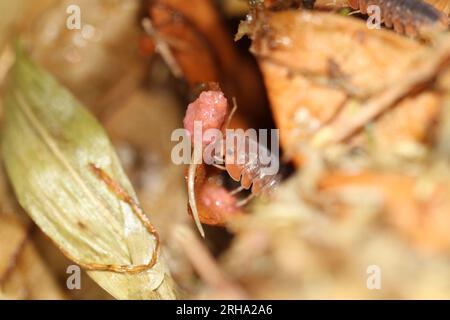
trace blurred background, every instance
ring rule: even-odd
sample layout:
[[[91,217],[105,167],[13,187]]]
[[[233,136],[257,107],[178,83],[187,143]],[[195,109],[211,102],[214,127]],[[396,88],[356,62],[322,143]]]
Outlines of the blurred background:
[[[239,24],[250,10],[246,1],[236,0],[145,1],[135,0],[0,0],[0,115],[9,69],[14,60],[12,41],[20,39],[35,62],[47,70],[94,114],[107,131],[142,204],[161,236],[163,249],[169,268],[184,297],[194,298],[311,299],[450,298],[450,223],[449,108],[448,99],[450,74],[446,65],[435,73],[435,81],[419,91],[404,95],[392,108],[349,139],[322,150],[302,143],[309,139],[305,126],[329,123],[343,102],[359,103],[383,93],[427,57],[433,57],[434,50],[429,44],[384,29],[376,34],[366,28],[364,18],[347,16],[340,6],[331,8],[322,7],[307,16],[297,8],[295,21],[288,15],[270,20],[268,33],[252,40],[247,37],[234,42]],[[257,199],[222,227],[206,226],[207,240],[199,240],[187,210],[185,167],[173,164],[170,157],[173,144],[169,139],[173,130],[181,127],[187,104],[202,90],[202,83],[219,82],[226,95],[237,97],[239,110],[231,126],[243,128],[280,128],[283,156],[283,180],[272,200]],[[69,289],[67,268],[72,264],[34,224],[17,203],[3,169],[0,176],[0,299],[113,299],[83,272],[79,289]],[[73,15],[71,4],[80,9],[81,25],[73,30],[67,27],[67,19]],[[173,49],[176,65],[171,65],[160,45]],[[147,18],[152,28],[145,30],[141,22]],[[305,119],[304,107],[317,119]],[[286,46],[279,55],[275,48]],[[359,40],[347,36],[358,33]]]

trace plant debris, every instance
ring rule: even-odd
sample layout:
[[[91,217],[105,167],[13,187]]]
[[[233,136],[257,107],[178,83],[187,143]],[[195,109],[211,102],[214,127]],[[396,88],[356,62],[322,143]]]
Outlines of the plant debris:
[[[450,299],[450,64],[449,1],[432,0],[314,0],[198,0],[193,3],[183,0],[62,0],[20,1],[0,7],[0,110],[2,148],[0,178],[0,299]],[[212,129],[226,137],[227,130],[244,133],[245,149],[216,145],[216,137],[195,137],[195,120],[203,130]],[[254,159],[250,146],[263,146],[280,168],[273,176],[261,171],[270,165]],[[69,286],[70,271],[80,269],[79,291]],[[213,162],[206,162],[201,151],[218,146]],[[368,280],[377,269],[381,272],[377,288]],[[266,146],[260,138],[273,132],[279,135]],[[71,26],[80,10],[79,26]]]

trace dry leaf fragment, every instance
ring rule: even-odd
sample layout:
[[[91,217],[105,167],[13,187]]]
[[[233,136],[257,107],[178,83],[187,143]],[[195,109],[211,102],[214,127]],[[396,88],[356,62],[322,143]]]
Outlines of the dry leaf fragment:
[[[166,42],[178,66],[182,71],[183,77],[192,89],[196,89],[199,85],[210,82],[218,82],[228,97],[235,96],[239,104],[239,112],[243,111],[252,120],[261,121],[265,117],[260,111],[264,104],[264,90],[255,66],[244,56],[240,54],[222,22],[221,17],[212,0],[198,0],[195,6],[183,0],[156,0],[149,7],[149,14],[158,37]]]
[[[392,107],[396,108],[399,101],[420,85],[424,85],[438,72],[438,68],[449,55],[446,34],[439,36],[435,47],[429,47],[384,30],[371,30],[361,21],[328,13],[288,11],[272,13],[266,12],[254,26],[251,35],[253,39],[252,50],[257,58],[264,76],[276,123],[280,130],[281,143],[288,152],[296,155],[297,164],[302,162],[301,152],[296,151],[302,142],[312,142],[317,146],[346,139]],[[415,133],[416,127],[426,128],[435,119],[440,104],[435,100],[428,109],[426,116],[417,118],[418,124],[406,129],[411,131],[405,135],[417,137],[417,142],[424,137]],[[403,117],[394,117],[395,123],[391,123],[391,128],[402,126]],[[416,107],[421,103],[420,95],[416,95],[418,99],[408,102]]]
[[[380,197],[381,204],[385,211],[386,220],[392,226],[398,229],[403,236],[409,239],[419,247],[428,251],[446,253],[450,247],[450,238],[448,232],[450,225],[450,202],[447,196],[450,190],[450,186],[445,177],[429,178],[424,172],[419,178],[393,171],[379,172],[367,170],[355,173],[342,171],[329,173],[319,183],[320,192],[336,199],[344,199],[344,193],[356,195],[375,193]],[[344,203],[338,211],[344,212],[352,206]]]
[[[58,286],[55,279],[52,274],[48,271],[46,266],[28,237],[27,231],[27,227],[11,214],[0,213],[0,292],[10,298],[19,299],[63,299],[66,297]]]
[[[89,275],[101,286],[116,298],[141,299],[175,298],[175,289],[162,257],[158,257],[156,265],[149,269],[138,267],[149,263],[157,243],[142,222],[131,202],[117,195],[89,166],[94,165],[116,182],[137,205],[136,196],[103,129],[95,119],[68,91],[63,88],[48,74],[29,60],[19,47],[16,53],[16,62],[12,70],[12,79],[7,94],[5,106],[5,126],[3,134],[3,152],[7,172],[19,202],[37,224],[57,245],[67,255],[84,265],[103,266],[95,269],[120,271],[110,266],[129,266],[119,273],[111,271],[88,271]],[[136,267],[142,272],[132,273]]]
[[[132,91],[145,76],[147,64],[139,55],[138,42],[140,31],[139,25],[136,21],[142,1],[136,0],[44,0],[39,3],[41,7],[37,13],[32,15],[26,10],[23,16],[25,25],[23,32],[24,42],[30,45],[32,57],[50,72],[96,114],[102,114],[110,108],[120,104]],[[79,6],[81,14],[81,24],[80,29],[69,29],[66,25],[69,16],[66,9],[73,5]],[[34,5],[35,1],[26,1],[28,6]],[[51,2],[44,7],[41,2]]]
[[[362,132],[354,137],[352,142],[361,146],[365,146],[370,145],[378,150],[386,153],[391,150],[396,151],[401,151],[402,147],[408,144],[420,143],[424,143],[433,125],[438,119],[441,106],[441,98],[436,92],[426,91],[419,94],[410,96],[400,101],[391,111],[384,114],[370,127],[370,134]]]

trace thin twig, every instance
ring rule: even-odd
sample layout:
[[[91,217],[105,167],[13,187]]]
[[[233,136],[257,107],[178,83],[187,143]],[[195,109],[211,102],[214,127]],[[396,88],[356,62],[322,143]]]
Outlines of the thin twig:
[[[246,299],[247,297],[241,288],[234,283],[229,278],[221,269],[207,248],[193,232],[185,226],[181,225],[174,226],[173,236],[178,245],[182,248],[193,267],[203,281],[211,288],[218,292],[227,293],[227,297],[235,299]]]
[[[154,28],[149,18],[144,18],[142,21],[142,25],[146,33],[155,41],[156,49],[168,66],[174,76],[179,79],[183,79],[183,73],[175,58],[174,57],[172,52],[167,42],[162,39],[158,33]]]
[[[398,82],[379,95],[369,100],[360,106],[360,112],[350,118],[344,117],[319,130],[314,139],[314,144],[322,146],[326,144],[339,142],[345,140],[358,130],[375,118],[420,85],[432,80],[439,68],[450,56],[450,36],[446,35],[441,38],[437,46],[430,49],[425,56],[421,56],[420,63],[409,72],[403,76],[404,80]]]

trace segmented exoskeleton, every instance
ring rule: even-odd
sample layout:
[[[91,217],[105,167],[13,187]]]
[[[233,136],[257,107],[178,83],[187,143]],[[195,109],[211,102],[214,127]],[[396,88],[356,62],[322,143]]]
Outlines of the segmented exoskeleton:
[[[268,149],[257,141],[256,137],[244,136],[237,138],[242,140],[236,144],[232,143],[232,148],[227,148],[226,143],[222,148],[224,151],[221,157],[215,159],[214,165],[226,171],[233,180],[240,182],[241,186],[233,192],[251,189],[251,196],[237,204],[243,206],[252,196],[258,196],[270,193],[273,188],[278,182],[278,176],[267,172],[268,167],[274,164],[278,159],[268,151]],[[260,160],[265,157],[266,161],[264,163]],[[227,139],[233,139],[233,136],[227,137]],[[239,144],[243,147],[239,149]],[[233,116],[231,112],[230,117]]]
[[[434,26],[447,27],[448,23],[447,16],[432,6],[420,0],[347,0],[350,7],[354,9],[358,9],[362,14],[366,14],[369,6],[379,6],[382,20],[387,27],[391,28],[393,27],[396,32],[406,34],[412,36],[419,34],[421,29],[425,27],[432,27]]]
[[[372,14],[376,11],[367,10],[371,6],[377,6],[380,10],[381,18],[387,28],[394,28],[395,32],[412,36],[420,35],[423,28],[435,27],[448,28],[448,17],[444,13],[422,0],[346,0],[347,4],[353,9],[358,10],[363,14]],[[311,9],[315,6],[327,8],[334,5],[341,6],[345,4],[341,1],[331,0],[268,0],[264,1],[255,1],[254,8],[258,5],[275,10],[282,10],[288,8],[302,8]]]
[[[269,152],[268,149],[251,136],[245,136],[237,137],[243,147],[239,148],[239,142],[228,144],[222,139],[214,140],[206,139],[205,136],[200,137],[202,141],[195,141],[194,122],[200,123],[203,129],[216,129],[225,132],[236,109],[236,102],[231,112],[227,113],[227,101],[220,89],[216,88],[215,90],[205,91],[192,103],[188,107],[184,121],[184,127],[194,143],[199,143],[203,146],[200,153],[193,152],[192,159],[187,176],[189,205],[196,224],[203,237],[204,233],[200,223],[203,218],[212,224],[222,224],[224,219],[210,219],[208,211],[215,205],[215,210],[233,210],[244,205],[253,197],[271,193],[279,180],[279,176],[267,169],[279,158]],[[198,174],[199,165],[204,169],[205,163],[200,161],[204,150],[210,147],[214,150],[219,150],[219,154],[210,155],[212,160],[209,164],[225,171],[236,181],[240,182],[240,187],[232,191],[225,190],[222,186],[212,185],[207,176]],[[235,193],[252,188],[250,196],[240,201],[235,201]],[[203,194],[204,191],[209,193],[206,201],[199,200],[199,194]],[[215,216],[226,216],[227,212],[214,213]]]

